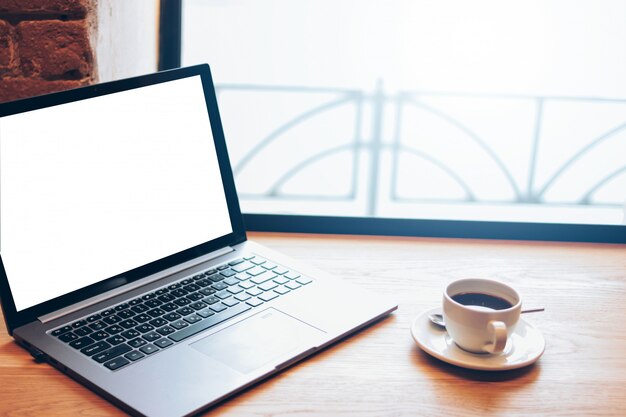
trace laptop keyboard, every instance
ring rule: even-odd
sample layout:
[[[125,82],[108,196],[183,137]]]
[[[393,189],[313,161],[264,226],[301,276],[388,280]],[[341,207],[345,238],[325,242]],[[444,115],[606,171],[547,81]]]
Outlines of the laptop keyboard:
[[[297,289],[312,282],[309,278],[257,256],[247,256],[197,274],[160,288],[128,301],[103,310],[77,321],[63,325],[48,333],[111,370],[116,370],[156,353],[200,332]]]

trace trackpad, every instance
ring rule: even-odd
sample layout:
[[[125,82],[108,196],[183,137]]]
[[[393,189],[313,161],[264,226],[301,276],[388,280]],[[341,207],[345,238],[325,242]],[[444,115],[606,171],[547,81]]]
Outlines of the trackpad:
[[[195,342],[191,346],[215,360],[219,361],[241,373],[246,374],[272,361],[305,344],[313,344],[324,332],[273,308],[270,308],[251,317]]]

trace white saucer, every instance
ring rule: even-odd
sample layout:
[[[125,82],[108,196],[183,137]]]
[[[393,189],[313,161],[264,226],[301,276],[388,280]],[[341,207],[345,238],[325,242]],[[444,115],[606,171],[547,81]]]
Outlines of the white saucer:
[[[545,340],[542,334],[529,323],[520,318],[512,335],[502,353],[494,355],[488,354],[476,354],[468,352],[458,347],[444,329],[432,323],[428,317],[430,313],[440,313],[440,308],[434,308],[420,314],[414,321],[411,328],[411,333],[415,341],[420,348],[431,355],[445,362],[469,369],[495,371],[516,369],[527,366],[537,361],[545,351]]]

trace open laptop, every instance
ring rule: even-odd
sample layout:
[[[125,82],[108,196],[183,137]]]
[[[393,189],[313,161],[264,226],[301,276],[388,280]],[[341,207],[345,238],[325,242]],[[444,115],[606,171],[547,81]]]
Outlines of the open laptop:
[[[0,105],[0,296],[7,328],[17,342],[39,360],[45,360],[133,415],[153,416],[191,415],[282,369],[395,310],[398,306],[247,240],[242,219],[208,65],[200,65],[52,94]]]

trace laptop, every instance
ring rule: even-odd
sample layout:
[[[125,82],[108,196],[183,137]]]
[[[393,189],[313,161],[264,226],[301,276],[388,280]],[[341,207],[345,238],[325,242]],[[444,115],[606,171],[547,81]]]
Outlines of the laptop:
[[[209,66],[199,65],[0,104],[0,297],[8,332],[39,361],[46,361],[134,416],[191,416],[391,313],[397,304],[247,240],[228,155]]]

